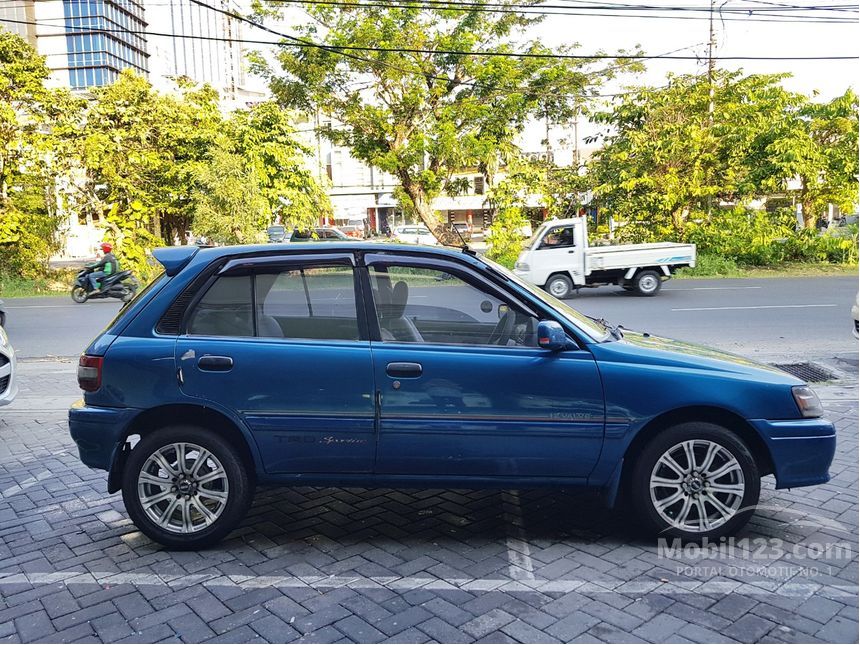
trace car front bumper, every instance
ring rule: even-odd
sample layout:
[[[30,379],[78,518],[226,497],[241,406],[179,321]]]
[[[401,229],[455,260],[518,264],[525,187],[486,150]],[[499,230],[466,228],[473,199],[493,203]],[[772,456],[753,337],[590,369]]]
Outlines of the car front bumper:
[[[836,432],[832,423],[825,419],[800,419],[796,420],[750,420],[765,441],[770,452],[773,463],[777,489],[808,486],[826,483],[830,478],[829,469],[835,453],[836,445]]]
[[[0,349],[0,406],[6,405],[12,402],[16,395],[18,390],[16,378],[16,355],[14,349],[9,345]]]
[[[116,452],[125,438],[126,428],[140,410],[128,408],[111,408],[86,406],[83,400],[79,400],[69,409],[69,427],[71,436],[77,445],[81,461],[89,467],[104,470],[110,470]]]

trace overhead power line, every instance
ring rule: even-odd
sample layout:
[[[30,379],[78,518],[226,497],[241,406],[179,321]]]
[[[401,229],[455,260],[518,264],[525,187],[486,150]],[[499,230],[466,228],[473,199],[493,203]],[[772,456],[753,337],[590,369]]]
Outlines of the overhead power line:
[[[614,5],[596,4],[591,6],[571,5],[542,5],[483,4],[453,0],[418,1],[414,0],[370,0],[366,1],[350,0],[268,0],[273,3],[293,6],[314,5],[355,9],[390,8],[453,10],[493,13],[508,13],[549,17],[556,16],[600,17],[668,20],[708,20],[707,9],[690,7],[661,7],[646,5]],[[843,16],[797,15],[770,12],[782,10],[763,8],[733,8],[726,11],[736,14],[736,17],[724,17],[728,21],[827,24],[849,24],[858,22]],[[702,15],[659,15],[674,12],[696,12]],[[840,8],[850,6],[840,4]]]
[[[385,53],[418,53],[434,55],[456,55],[486,57],[535,58],[585,60],[597,60],[618,59],[643,60],[663,59],[668,60],[701,60],[702,56],[690,55],[608,54],[599,53],[587,54],[546,54],[523,52],[509,52],[437,50],[402,48],[388,48],[322,44],[303,40],[287,35],[281,35],[283,39],[291,40],[295,39],[300,42],[290,42],[241,38],[232,38],[161,32],[145,30],[112,29],[104,27],[77,26],[52,24],[41,21],[24,21],[3,18],[0,22],[73,30],[77,33],[122,33],[136,35],[220,42],[229,42],[252,45],[285,46],[300,48],[313,48],[326,50],[345,55],[353,51]],[[854,55],[833,55],[829,56],[722,56],[720,60],[743,61],[825,61],[858,60],[860,56]],[[39,37],[64,36],[68,31],[60,31],[56,33],[40,33]],[[372,59],[362,59],[365,63],[380,64]]]

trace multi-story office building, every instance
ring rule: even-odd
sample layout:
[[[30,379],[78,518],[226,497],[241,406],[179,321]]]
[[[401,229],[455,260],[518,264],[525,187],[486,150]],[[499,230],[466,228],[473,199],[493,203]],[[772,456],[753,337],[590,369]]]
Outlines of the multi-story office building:
[[[150,71],[153,82],[159,84],[162,80],[185,77],[199,83],[208,83],[221,92],[226,100],[235,99],[242,91],[245,83],[244,64],[244,52],[241,42],[244,22],[228,14],[242,15],[242,8],[233,0],[202,0],[195,2],[188,0],[173,0],[169,3],[163,2],[146,3],[146,15],[152,34],[148,39],[152,56]],[[176,36],[165,36],[156,34],[173,34]]]
[[[148,74],[148,57],[143,0],[17,0],[13,3],[0,3],[0,26],[17,32],[45,57],[52,74],[51,83],[79,90],[111,83],[123,69],[130,68],[144,75]]]
[[[199,83],[210,83],[228,102],[247,97],[243,91],[245,77],[243,69],[242,22],[229,13],[241,14],[241,6],[234,0],[175,0],[167,1],[125,0],[13,0],[0,3],[0,26],[20,34],[43,56],[52,72],[52,84],[80,90],[111,84],[122,70],[130,68],[147,77],[157,87],[168,90],[172,79],[183,77]]]

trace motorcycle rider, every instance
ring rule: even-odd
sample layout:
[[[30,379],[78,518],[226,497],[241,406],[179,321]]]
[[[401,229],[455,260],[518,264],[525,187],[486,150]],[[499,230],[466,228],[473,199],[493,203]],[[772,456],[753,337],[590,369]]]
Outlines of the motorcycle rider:
[[[118,272],[119,268],[117,259],[113,254],[111,245],[105,242],[99,246],[104,255],[99,262],[87,266],[95,270],[88,275],[91,293],[100,290],[99,280],[114,275]]]

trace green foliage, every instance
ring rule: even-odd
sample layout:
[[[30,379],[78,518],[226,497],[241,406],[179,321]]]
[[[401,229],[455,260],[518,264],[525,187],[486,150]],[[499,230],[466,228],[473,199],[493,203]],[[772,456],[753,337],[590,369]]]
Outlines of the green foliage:
[[[208,163],[201,167],[197,177],[200,187],[200,195],[196,198],[193,222],[195,232],[211,239],[233,244],[260,242],[265,238],[264,227],[270,221],[269,204],[259,186],[260,182],[254,169],[247,166],[243,157],[230,151],[222,141],[212,152]]]
[[[828,201],[848,209],[857,201],[857,97],[851,91],[829,103],[820,105],[781,87],[782,75],[743,75],[739,72],[717,71],[712,86],[705,76],[672,76],[664,88],[640,88],[618,100],[611,110],[594,117],[613,130],[587,167],[599,206],[616,219],[631,224],[630,237],[683,235],[688,222],[714,212],[721,203],[745,204],[751,199],[787,189],[792,178],[801,178],[800,199],[809,228]]]
[[[195,215],[207,236],[218,242],[253,240],[279,215],[285,224],[308,226],[331,209],[327,195],[302,162],[305,151],[295,139],[290,114],[269,102],[225,116],[220,112],[217,94],[211,87],[182,82],[173,94],[156,93],[147,80],[126,69],[113,85],[92,89],[93,100],[75,98],[68,91],[45,88],[49,72],[42,58],[21,38],[0,29],[0,263],[8,270],[31,278],[47,273],[47,259],[62,247],[61,223],[71,215],[107,228],[105,239],[112,242],[122,265],[146,278],[154,271],[148,256],[153,247],[183,241]]]
[[[336,144],[347,146],[354,157],[394,175],[400,180],[404,210],[417,215],[441,241],[454,243],[458,240],[437,220],[430,203],[451,180],[453,173],[465,167],[490,167],[499,150],[508,147],[530,117],[540,116],[552,120],[566,120],[600,79],[612,74],[611,69],[586,75],[585,68],[595,61],[524,57],[485,57],[454,53],[479,49],[483,51],[551,53],[540,41],[522,42],[524,31],[534,20],[515,12],[482,11],[479,2],[468,8],[393,7],[363,5],[358,7],[312,3],[302,6],[311,19],[298,27],[301,37],[330,46],[326,48],[283,46],[277,58],[284,73],[275,73],[259,63],[257,69],[269,75],[271,89],[284,105],[305,110],[319,110],[339,122],[323,133]],[[342,46],[380,48],[375,51],[337,50]],[[279,8],[278,2],[266,3],[268,12]],[[391,49],[439,51],[426,54]],[[514,5],[508,0],[502,0],[496,5]]]
[[[739,277],[742,275],[742,269],[734,259],[725,257],[721,255],[707,252],[698,252],[695,267],[682,269],[682,276],[696,277],[700,276]]]
[[[761,211],[746,211],[742,208],[721,212],[710,220],[689,224],[685,241],[695,243],[700,254],[710,258],[717,257],[739,265],[754,266],[772,266],[787,262],[820,262],[850,264],[858,262],[858,239],[856,234],[845,236],[828,232],[821,234],[812,228],[795,231],[793,214],[787,209],[771,214]],[[702,267],[702,272],[710,267]]]

